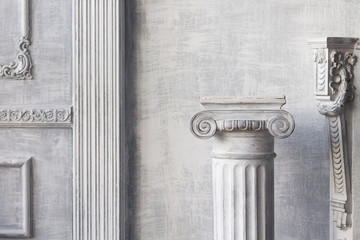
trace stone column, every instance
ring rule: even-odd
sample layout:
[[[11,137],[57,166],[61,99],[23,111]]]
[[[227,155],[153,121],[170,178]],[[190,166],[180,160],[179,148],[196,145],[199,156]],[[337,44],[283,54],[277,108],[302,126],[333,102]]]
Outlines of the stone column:
[[[213,177],[214,223],[214,240],[274,240],[274,197],[273,192],[274,180],[273,175],[274,171],[273,160],[275,156],[274,149],[274,137],[281,138],[287,137],[294,131],[294,120],[289,113],[280,109],[285,103],[285,97],[273,97],[269,98],[201,98],[201,103],[207,110],[195,114],[191,121],[191,131],[197,138],[206,139],[214,136],[212,157]]]
[[[351,148],[352,140],[350,136],[352,131],[351,106],[349,105],[353,100],[355,96],[353,81],[353,67],[357,61],[354,53],[358,38],[344,38],[329,37],[311,40],[309,42],[314,51],[315,73],[315,94],[318,101],[318,112],[327,118],[329,149],[330,167],[330,188],[331,226],[330,235],[332,240],[349,240],[358,239],[353,237],[353,224],[352,215],[353,209],[352,196],[351,171],[352,159]]]

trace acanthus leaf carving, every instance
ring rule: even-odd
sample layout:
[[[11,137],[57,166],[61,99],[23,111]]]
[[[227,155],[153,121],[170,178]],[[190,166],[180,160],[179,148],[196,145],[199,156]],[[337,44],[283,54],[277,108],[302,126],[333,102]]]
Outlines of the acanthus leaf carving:
[[[351,81],[353,77],[353,67],[356,62],[356,56],[350,53],[346,53],[344,54],[339,51],[332,51],[331,56],[332,66],[329,71],[330,76],[332,77],[332,81],[330,81],[329,86],[332,92],[331,96],[334,100],[327,102],[323,102],[321,101],[318,105],[318,111],[322,114],[328,116],[334,116],[339,115],[343,111],[345,104],[353,100],[354,96],[354,87]]]

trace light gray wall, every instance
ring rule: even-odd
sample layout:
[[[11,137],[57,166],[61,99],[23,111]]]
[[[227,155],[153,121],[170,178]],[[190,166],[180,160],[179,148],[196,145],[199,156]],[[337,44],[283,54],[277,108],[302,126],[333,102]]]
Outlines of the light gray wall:
[[[329,183],[329,169],[325,120],[317,111],[314,95],[313,53],[307,43],[307,39],[328,36],[360,37],[360,2],[352,0],[290,0],[224,1],[200,0],[192,1],[180,0],[128,0],[129,19],[128,32],[131,36],[128,43],[129,84],[128,89],[129,124],[134,125],[134,131],[129,130],[131,202],[131,239],[205,240],[213,238],[213,229],[211,171],[211,141],[202,141],[193,137],[189,130],[189,122],[192,115],[202,109],[198,101],[199,96],[215,95],[219,96],[270,95],[286,94],[288,102],[284,109],[292,113],[296,121],[295,133],[287,140],[276,140],[275,148],[278,156],[275,160],[275,219],[276,239],[297,240],[311,239],[316,240],[329,239]]]

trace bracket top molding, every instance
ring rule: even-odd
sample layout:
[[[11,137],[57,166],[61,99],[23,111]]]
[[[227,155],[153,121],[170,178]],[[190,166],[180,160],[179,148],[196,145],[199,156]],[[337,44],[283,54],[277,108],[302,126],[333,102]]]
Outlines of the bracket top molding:
[[[212,137],[218,132],[261,131],[267,131],[276,138],[285,138],[291,135],[295,127],[295,122],[292,115],[280,108],[286,103],[285,96],[280,97],[227,97],[223,98],[219,97],[203,97],[199,99],[201,103],[207,110],[195,114],[191,120],[190,128],[192,133],[197,137],[201,139],[207,139]]]
[[[358,41],[360,39],[356,38],[352,38],[336,37],[325,37],[323,38],[319,38],[308,40],[308,42],[312,48],[316,49],[319,48],[326,48],[345,49],[355,49]]]

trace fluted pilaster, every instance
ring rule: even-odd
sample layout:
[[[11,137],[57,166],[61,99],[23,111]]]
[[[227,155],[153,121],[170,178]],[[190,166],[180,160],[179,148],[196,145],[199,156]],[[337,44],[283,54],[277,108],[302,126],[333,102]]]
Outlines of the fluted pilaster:
[[[73,20],[74,34],[73,39],[74,121],[74,163],[73,240],[127,240],[126,230],[127,212],[127,172],[125,144],[125,108],[124,104],[125,98],[125,88],[124,75],[125,71],[124,50],[124,28],[125,5],[123,0],[73,0]]]

